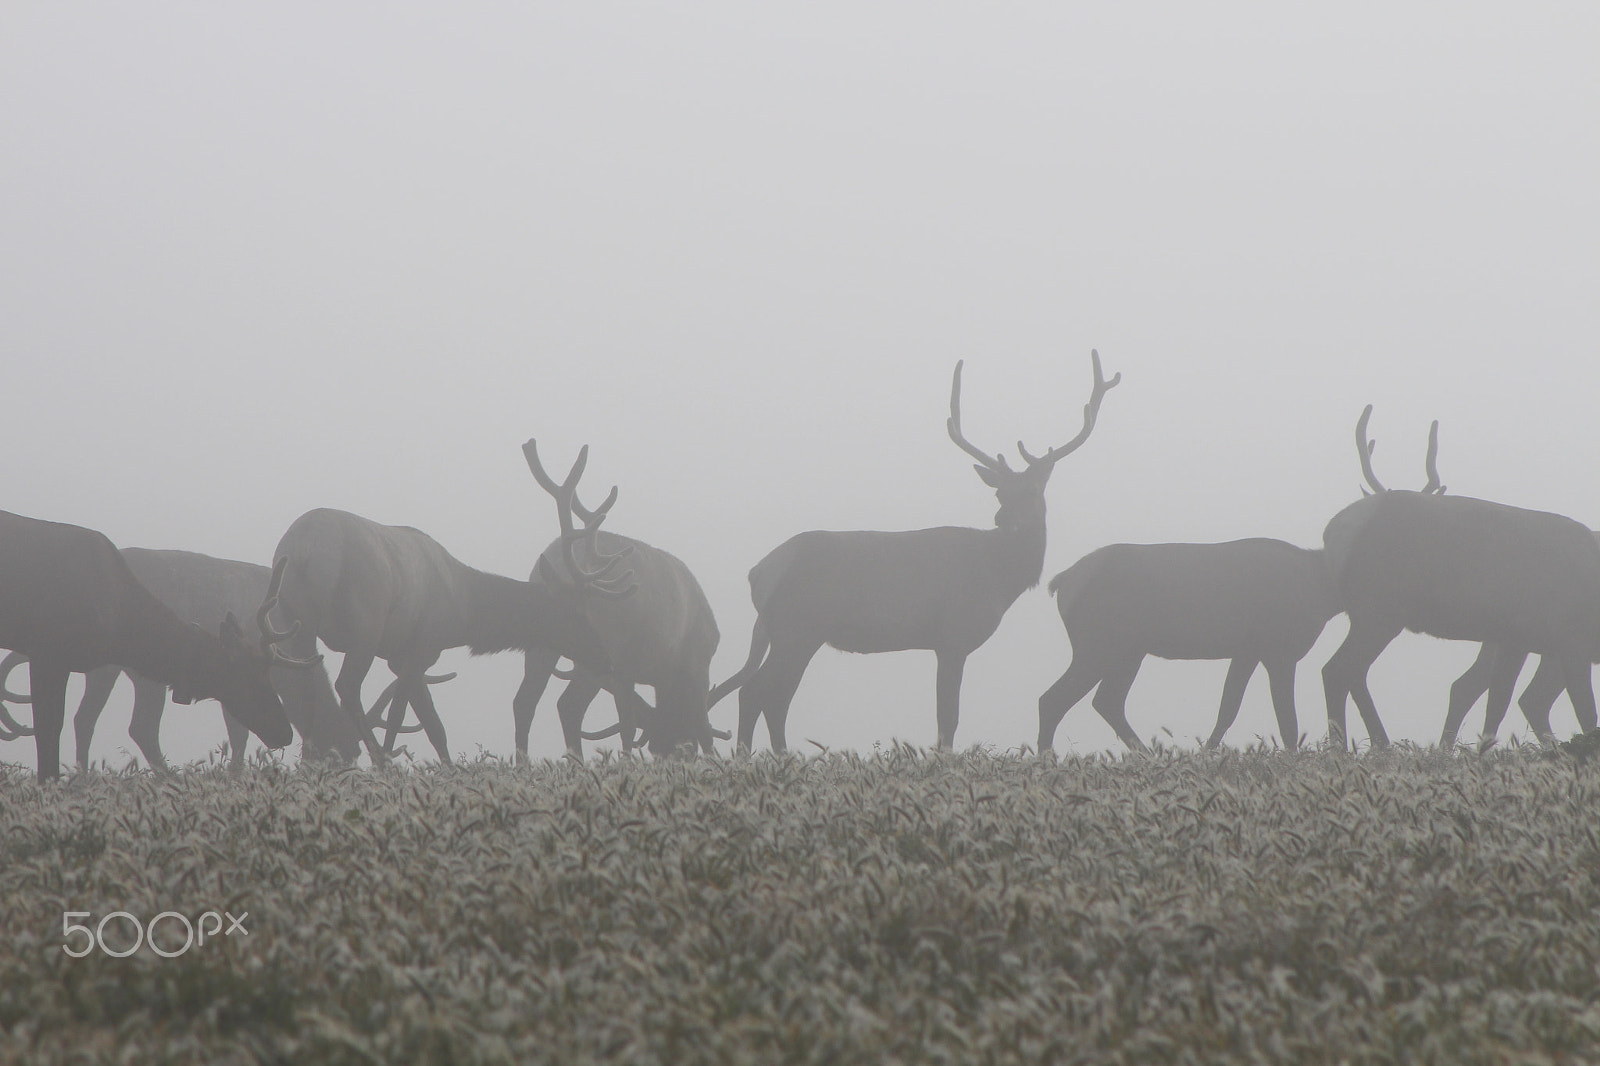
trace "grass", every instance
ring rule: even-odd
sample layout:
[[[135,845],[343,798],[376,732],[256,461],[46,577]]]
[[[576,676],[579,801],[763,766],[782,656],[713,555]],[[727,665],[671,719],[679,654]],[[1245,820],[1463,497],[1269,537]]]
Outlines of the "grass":
[[[1600,766],[1517,748],[1476,756],[1407,748],[1368,756],[1260,751],[1040,760],[975,752],[940,756],[902,747],[873,755],[651,762],[616,759],[515,768],[489,760],[449,770],[202,769],[171,777],[88,773],[42,788],[21,771],[0,772],[0,1062],[738,1062],[1559,1063],[1600,1060]],[[62,911],[183,912],[248,911],[248,936],[223,937],[176,958],[64,954]]]

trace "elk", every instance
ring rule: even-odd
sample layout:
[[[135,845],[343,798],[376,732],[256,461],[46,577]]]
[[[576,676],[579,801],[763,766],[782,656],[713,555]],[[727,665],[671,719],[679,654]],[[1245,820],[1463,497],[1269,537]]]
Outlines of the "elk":
[[[977,460],[977,476],[996,493],[999,505],[993,529],[942,527],[903,532],[813,531],[797,534],[766,556],[748,574],[757,615],[747,661],[739,672],[712,691],[711,702],[740,689],[738,749],[750,749],[756,720],[765,716],[773,750],[784,751],[787,710],[808,663],[823,644],[861,654],[925,648],[937,654],[936,707],[938,745],[947,750],[953,743],[958,720],[960,687],[966,658],[993,634],[1011,603],[1041,579],[1046,539],[1045,487],[1056,463],[1082,445],[1093,430],[1103,397],[1122,377],[1103,378],[1098,352],[1092,352],[1093,384],[1078,436],[1036,458],[1018,441],[1018,451],[1027,466],[1014,471],[1002,456],[986,454],[966,439],[960,426],[961,361],[954,368],[947,432],[954,443]]]
[[[466,646],[473,655],[544,647],[603,669],[609,666],[604,646],[582,613],[581,589],[556,580],[523,581],[474,569],[458,561],[434,539],[412,527],[383,525],[345,511],[318,508],[297,518],[279,541],[274,557],[287,566],[281,598],[284,615],[330,648],[345,653],[334,687],[341,706],[377,766],[389,762],[362,707],[361,686],[375,658],[386,659],[441,761],[450,763],[445,731],[429,693],[426,671],[446,649]]]
[[[1294,689],[1296,668],[1340,606],[1321,551],[1305,549],[1276,539],[1254,538],[1214,544],[1114,544],[1095,550],[1052,579],[1048,586],[1073,646],[1070,667],[1040,698],[1038,750],[1048,751],[1062,716],[1098,685],[1092,706],[1131,750],[1146,748],[1126,720],[1125,705],[1129,690],[1146,654],[1168,659],[1230,659],[1217,720],[1206,746],[1215,749],[1237,717],[1247,684],[1258,664],[1266,667],[1280,738],[1287,749],[1299,744]]]
[[[58,777],[68,675],[116,663],[172,686],[174,701],[186,704],[198,698],[214,698],[270,747],[283,747],[293,739],[290,723],[268,676],[268,665],[285,657],[273,646],[296,635],[292,627],[279,633],[267,621],[283,576],[276,570],[256,616],[263,637],[253,646],[231,613],[224,614],[218,636],[183,620],[142,585],[106,535],[83,527],[0,512],[0,646],[29,656],[38,778],[43,781]]]
[[[517,759],[526,760],[529,731],[536,707],[553,673],[569,682],[556,703],[568,751],[581,757],[583,741],[623,732],[625,750],[632,747],[632,731],[641,725],[652,752],[661,755],[689,742],[711,752],[713,732],[707,718],[711,660],[721,639],[712,611],[698,582],[682,560],[644,542],[598,529],[616,496],[615,487],[601,508],[591,511],[576,497],[577,484],[587,462],[587,449],[582,450],[564,482],[557,483],[542,467],[533,438],[523,445],[524,457],[535,480],[556,502],[561,534],[546,548],[530,581],[557,580],[583,588],[582,610],[609,655],[609,671],[577,659],[570,675],[556,671],[559,654],[551,647],[526,652],[524,679],[513,701]],[[620,723],[611,729],[588,735],[581,728],[588,706],[603,687],[616,699]],[[653,710],[637,693],[635,685],[650,685],[657,700]],[[602,576],[625,559],[629,570],[615,578]],[[584,525],[579,532],[574,516]]]
[[[273,570],[253,563],[221,559],[191,551],[126,548],[120,551],[136,579],[185,621],[203,625],[230,612],[243,618],[267,598]],[[319,758],[334,754],[353,761],[360,753],[359,739],[342,715],[312,639],[301,633],[283,641],[295,665],[280,660],[269,673],[290,722],[303,738],[302,757]],[[86,768],[94,729],[120,675],[126,671],[134,685],[134,703],[129,733],[150,766],[161,771],[169,769],[159,744],[160,723],[166,706],[167,684],[115,663],[88,672],[84,692],[73,720],[78,768]],[[233,767],[242,766],[248,731],[241,722],[225,713]],[[23,657],[13,652],[0,662],[0,698],[24,703],[30,699],[5,690],[6,678]],[[258,634],[267,635],[258,621]]]
[[[1401,630],[1484,643],[1489,696],[1488,721],[1497,728],[1506,711],[1518,670],[1529,652],[1546,656],[1570,694],[1581,726],[1588,731],[1597,723],[1589,665],[1600,650],[1600,544],[1586,527],[1568,517],[1466,497],[1383,488],[1370,473],[1371,445],[1362,443],[1369,406],[1357,428],[1364,474],[1375,492],[1338,512],[1324,530],[1324,549],[1351,624],[1347,637],[1322,669],[1330,739],[1345,747],[1345,699],[1353,697],[1375,748],[1389,743],[1366,682],[1369,667]],[[1454,685],[1445,735],[1451,738],[1469,703],[1458,704],[1473,683],[1464,677]]]

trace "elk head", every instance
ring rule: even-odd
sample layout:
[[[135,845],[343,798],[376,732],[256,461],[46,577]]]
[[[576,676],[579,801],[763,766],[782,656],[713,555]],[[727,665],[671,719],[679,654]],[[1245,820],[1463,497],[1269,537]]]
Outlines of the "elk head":
[[[1083,427],[1074,439],[1039,456],[1031,455],[1020,440],[1016,449],[1027,466],[1021,470],[1012,470],[1003,455],[989,455],[968,441],[962,433],[960,423],[960,395],[963,361],[958,361],[954,370],[947,430],[953,442],[979,461],[974,467],[980,478],[996,492],[1000,507],[995,517],[996,526],[1004,530],[1014,531],[1041,524],[1044,517],[1044,491],[1055,463],[1081,446],[1093,430],[1104,394],[1121,381],[1120,372],[1108,381],[1104,378],[1097,350],[1091,352],[1094,380],[1090,400],[1085,404]]]
[[[171,687],[174,702],[186,704],[197,698],[216,698],[269,747],[283,747],[293,739],[293,733],[267,672],[274,665],[308,668],[321,661],[320,653],[309,660],[286,656],[275,645],[296,635],[298,622],[285,631],[274,630],[267,617],[277,602],[287,558],[277,560],[266,596],[256,615],[261,637],[252,643],[231,611],[225,615],[215,643],[195,625],[187,667]]]

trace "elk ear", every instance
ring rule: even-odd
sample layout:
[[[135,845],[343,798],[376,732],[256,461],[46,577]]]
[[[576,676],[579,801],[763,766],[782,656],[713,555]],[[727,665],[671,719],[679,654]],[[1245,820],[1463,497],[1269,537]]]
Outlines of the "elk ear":
[[[1001,483],[998,474],[989,468],[978,464],[974,464],[974,469],[985,484],[992,488],[996,489],[1000,488]]]
[[[540,581],[550,585],[558,585],[563,583],[558,573],[547,557],[541,554],[536,563],[535,571]]]

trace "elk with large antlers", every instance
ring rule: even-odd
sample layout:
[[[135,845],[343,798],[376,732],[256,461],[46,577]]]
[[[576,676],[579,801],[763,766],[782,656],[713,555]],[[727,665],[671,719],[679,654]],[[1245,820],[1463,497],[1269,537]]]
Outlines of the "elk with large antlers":
[[[1589,665],[1600,650],[1600,545],[1585,526],[1567,517],[1465,497],[1399,490],[1385,491],[1370,471],[1371,445],[1362,442],[1369,406],[1357,428],[1364,473],[1375,492],[1336,514],[1324,531],[1324,548],[1350,622],[1349,634],[1322,670],[1331,741],[1345,745],[1345,699],[1354,698],[1374,747],[1389,744],[1365,678],[1372,663],[1402,630],[1494,645],[1489,651],[1489,720],[1497,726],[1508,706],[1517,671],[1529,652],[1552,657],[1585,731],[1597,723]]]
[[[205,626],[230,612],[242,618],[256,612],[256,630],[262,638],[279,634],[255,607],[269,599],[273,570],[253,563],[222,559],[190,551],[125,548],[120,551],[136,579],[185,621]],[[283,632],[283,644],[290,657],[277,656],[269,675],[290,721],[303,740],[302,757],[317,758],[335,754],[352,761],[360,754],[359,738],[343,717],[312,637]],[[113,664],[89,671],[74,719],[77,765],[86,768],[94,729],[119,677],[126,671],[134,686],[134,703],[128,732],[152,768],[168,769],[159,741],[160,725],[167,702],[167,684],[133,669]],[[237,719],[224,711],[233,767],[242,766],[249,730]],[[10,692],[5,685],[12,669],[26,658],[14,652],[0,662],[0,699],[26,703],[31,698]]]
[[[961,682],[966,658],[993,634],[1011,603],[1041,579],[1046,539],[1045,488],[1055,464],[1089,439],[1105,394],[1122,376],[1104,379],[1097,352],[1092,354],[1094,382],[1079,434],[1069,442],[1035,458],[1018,442],[1025,469],[1013,470],[1003,457],[986,454],[966,439],[960,425],[961,362],[955,365],[947,430],[952,441],[977,460],[977,475],[995,491],[1000,505],[993,529],[942,527],[905,532],[815,531],[798,534],[774,550],[749,572],[752,595],[757,614],[748,660],[738,673],[713,691],[711,703],[740,688],[738,747],[749,750],[757,718],[765,717],[773,749],[784,751],[786,714],[806,667],[823,644],[858,654],[925,648],[937,656],[936,702],[938,745],[951,747],[957,725]]]
[[[583,588],[582,609],[609,654],[609,671],[578,659],[570,676],[556,673],[558,655],[554,649],[532,649],[525,655],[525,676],[513,702],[517,758],[526,760],[529,730],[536,708],[553,672],[569,682],[556,704],[568,750],[581,755],[581,741],[622,731],[625,749],[632,746],[632,731],[641,726],[653,753],[665,753],[691,742],[710,752],[713,734],[707,716],[711,661],[720,637],[710,605],[694,576],[682,561],[657,547],[599,529],[616,497],[615,487],[601,507],[589,511],[576,496],[577,484],[587,462],[587,448],[582,449],[566,479],[559,484],[542,468],[534,439],[523,444],[524,457],[537,483],[556,500],[561,533],[545,550],[532,580],[545,580],[544,572]],[[591,735],[581,732],[586,710],[602,687],[613,694],[619,714],[618,726]],[[651,709],[634,689],[638,685],[653,686],[657,703]],[[625,560],[628,571],[614,577],[606,576]]]
[[[68,674],[116,663],[171,685],[175,701],[187,704],[198,698],[214,698],[270,747],[283,747],[293,738],[290,723],[268,677],[268,667],[281,654],[272,645],[293,636],[293,630],[277,632],[267,622],[283,573],[276,571],[257,616],[263,636],[259,645],[248,641],[232,613],[223,616],[219,636],[184,621],[141,584],[110,540],[95,530],[0,512],[0,646],[29,656],[38,777],[43,781],[58,776]]]
[[[605,648],[581,611],[580,590],[558,580],[523,581],[478,570],[459,562],[429,535],[410,527],[383,525],[345,511],[322,508],[307,512],[293,522],[276,547],[275,558],[288,564],[281,598],[284,615],[345,657],[334,686],[344,713],[359,732],[375,765],[389,761],[376,739],[362,705],[361,688],[375,658],[387,660],[441,761],[450,762],[445,731],[429,693],[426,672],[446,649],[465,646],[475,655],[550,647],[571,659],[609,666]]]

